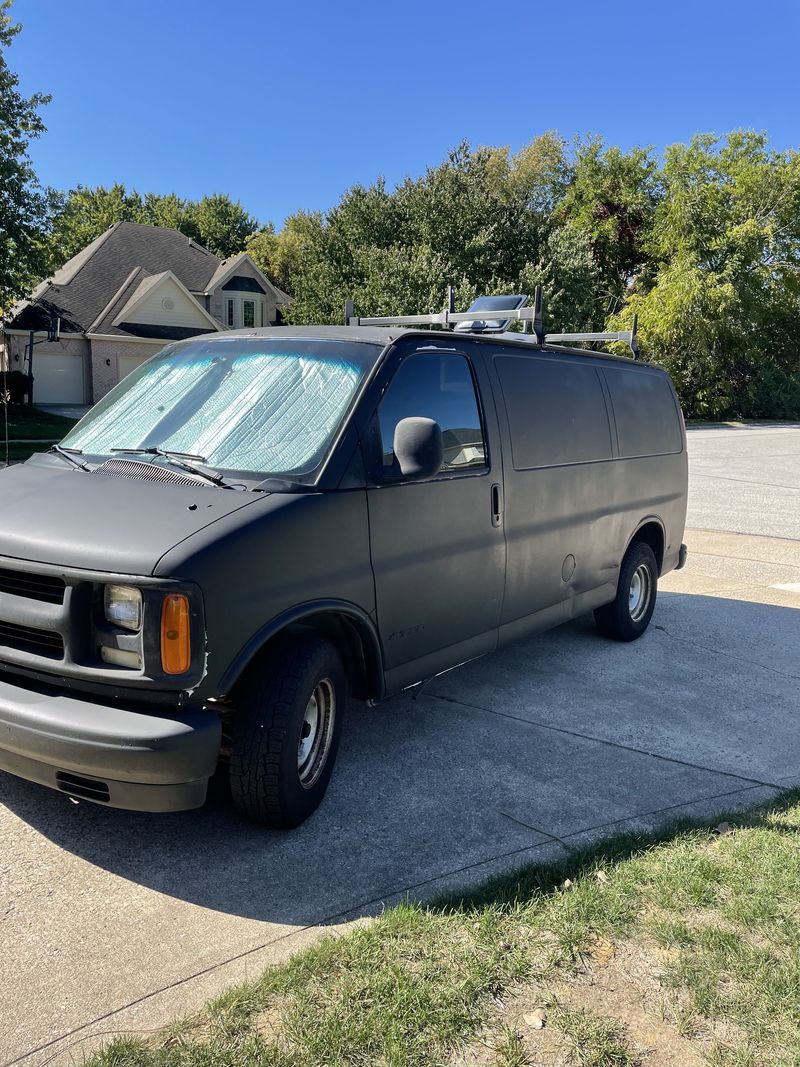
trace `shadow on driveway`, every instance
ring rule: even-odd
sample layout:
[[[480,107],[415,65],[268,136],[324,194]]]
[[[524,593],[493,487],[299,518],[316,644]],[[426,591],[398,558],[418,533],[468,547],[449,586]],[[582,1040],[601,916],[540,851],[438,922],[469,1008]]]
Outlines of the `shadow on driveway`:
[[[142,815],[71,802],[62,795],[8,776],[0,776],[0,801],[29,826],[87,863],[174,898],[228,914],[292,925],[317,923],[435,879],[501,857],[512,857],[545,842],[623,828],[626,821],[662,813],[665,820],[689,803],[718,798],[720,810],[736,795],[763,785],[789,785],[800,769],[800,736],[797,730],[800,610],[704,596],[662,593],[650,632],[639,642],[622,646],[597,637],[588,618],[537,638],[520,642],[436,680],[417,701],[404,695],[374,710],[352,705],[328,797],[314,817],[294,832],[276,833],[240,822],[218,787],[203,810],[166,816]]]

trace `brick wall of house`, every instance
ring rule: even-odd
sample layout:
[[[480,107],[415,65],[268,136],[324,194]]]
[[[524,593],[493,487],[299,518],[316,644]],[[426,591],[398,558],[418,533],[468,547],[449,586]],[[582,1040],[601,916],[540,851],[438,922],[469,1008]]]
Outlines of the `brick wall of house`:
[[[133,342],[125,340],[101,340],[93,339],[91,343],[91,357],[93,388],[93,401],[96,402],[104,397],[121,379],[125,373],[124,363],[126,357],[142,361],[160,351],[169,342],[157,341],[151,343]],[[121,373],[120,365],[123,364]]]

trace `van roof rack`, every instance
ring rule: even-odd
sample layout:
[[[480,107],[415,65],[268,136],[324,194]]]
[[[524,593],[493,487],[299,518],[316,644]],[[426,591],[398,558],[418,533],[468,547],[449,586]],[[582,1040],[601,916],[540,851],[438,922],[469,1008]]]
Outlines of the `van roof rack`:
[[[350,298],[345,303],[344,321],[347,326],[414,326],[432,325],[480,333],[501,332],[513,321],[522,322],[526,332],[529,324],[538,344],[569,344],[577,342],[619,342],[627,344],[635,360],[641,355],[637,337],[638,317],[634,314],[631,329],[626,331],[604,332],[565,332],[544,334],[542,314],[542,287],[536,285],[533,306],[521,306],[528,299],[519,295],[508,295],[506,307],[491,308],[491,319],[485,304],[486,298],[479,298],[467,312],[455,312],[454,288],[449,285],[445,307],[439,312],[430,312],[426,314],[361,317],[355,315],[353,302]]]

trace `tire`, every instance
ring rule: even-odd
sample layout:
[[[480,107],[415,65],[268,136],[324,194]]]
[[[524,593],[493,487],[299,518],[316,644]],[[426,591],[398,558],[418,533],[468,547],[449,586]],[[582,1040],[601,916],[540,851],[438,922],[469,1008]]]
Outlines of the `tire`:
[[[231,798],[236,809],[248,819],[271,827],[288,829],[299,825],[317,808],[325,795],[337,753],[347,694],[345,675],[339,655],[332,643],[314,636],[282,639],[251,670],[237,701],[229,770]]]
[[[598,631],[605,636],[623,642],[628,642],[638,639],[647,629],[655,607],[657,592],[658,569],[654,553],[649,545],[639,540],[630,545],[622,562],[616,596],[611,603],[595,610],[594,615]]]

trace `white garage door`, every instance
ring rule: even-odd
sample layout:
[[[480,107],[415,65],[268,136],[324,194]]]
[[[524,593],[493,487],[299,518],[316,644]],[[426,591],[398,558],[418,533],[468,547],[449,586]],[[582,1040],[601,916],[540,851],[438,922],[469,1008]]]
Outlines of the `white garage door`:
[[[121,380],[144,362],[150,357],[151,353],[146,354],[148,355],[141,356],[122,355],[118,357],[118,369],[119,379]]]
[[[37,404],[83,404],[85,400],[84,390],[83,355],[35,353],[33,366],[34,376],[33,398]]]

